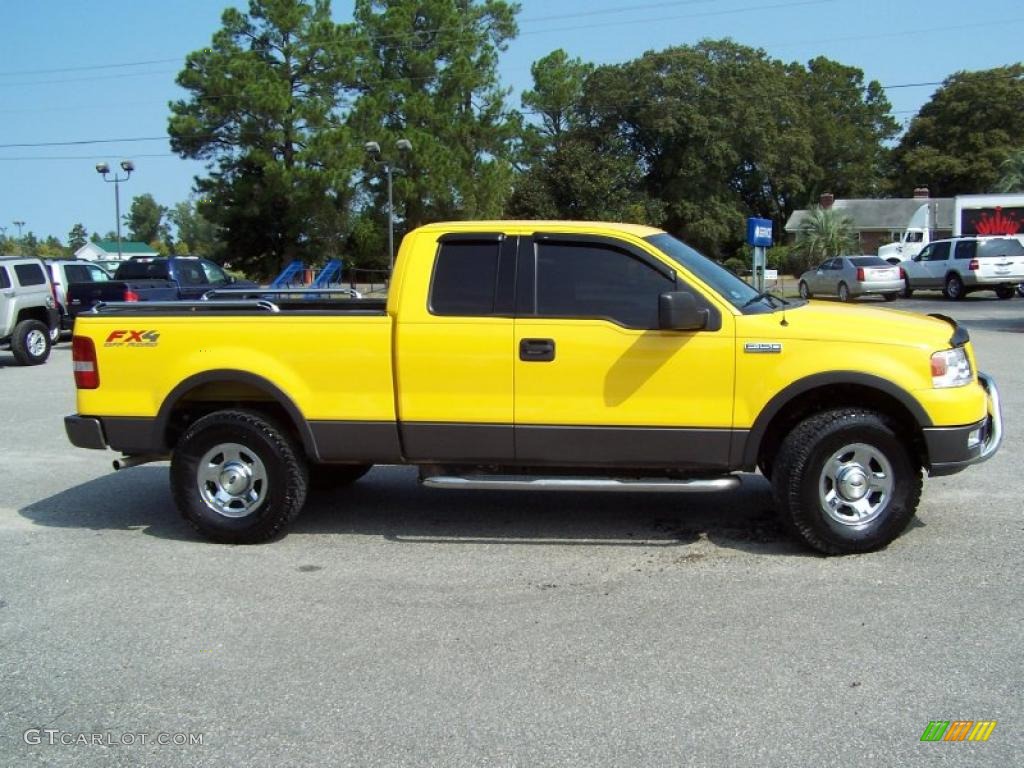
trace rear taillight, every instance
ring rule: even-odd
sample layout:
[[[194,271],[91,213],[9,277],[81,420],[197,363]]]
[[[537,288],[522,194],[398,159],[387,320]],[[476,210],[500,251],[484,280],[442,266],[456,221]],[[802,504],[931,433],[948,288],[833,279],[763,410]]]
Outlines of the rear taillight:
[[[72,359],[75,382],[77,389],[95,389],[99,387],[99,375],[97,357],[94,343],[91,338],[80,336],[73,336],[72,343]]]
[[[906,274],[905,270],[901,267],[899,269],[899,278],[905,280],[906,278]]]
[[[857,281],[861,282],[865,282],[865,270],[862,268],[858,268],[856,273],[856,277]]]
[[[975,258],[970,260],[968,267],[969,271],[975,271],[979,269],[979,261]]]
[[[129,288],[125,288],[123,296],[123,302],[139,302],[140,298],[138,294]]]

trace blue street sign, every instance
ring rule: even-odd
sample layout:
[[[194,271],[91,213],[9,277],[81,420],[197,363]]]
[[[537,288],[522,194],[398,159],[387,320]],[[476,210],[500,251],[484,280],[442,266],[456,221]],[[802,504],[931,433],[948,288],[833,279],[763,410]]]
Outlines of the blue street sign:
[[[752,217],[747,219],[747,243],[752,246],[759,247],[771,247],[773,244],[772,234],[773,226],[771,220]]]

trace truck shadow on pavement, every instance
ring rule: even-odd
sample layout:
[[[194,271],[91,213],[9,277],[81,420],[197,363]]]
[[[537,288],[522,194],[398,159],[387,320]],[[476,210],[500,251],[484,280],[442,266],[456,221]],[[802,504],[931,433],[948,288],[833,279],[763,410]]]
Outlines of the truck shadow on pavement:
[[[415,469],[399,467],[378,467],[355,485],[335,491],[311,491],[304,511],[288,530],[292,534],[377,536],[400,545],[480,545],[680,548],[680,555],[701,558],[713,553],[715,547],[761,555],[818,556],[789,536],[777,520],[769,484],[759,475],[743,475],[741,487],[729,492],[707,494],[453,491],[423,489],[417,485]],[[186,542],[205,542],[178,514],[171,497],[165,465],[139,467],[100,477],[19,509],[20,514],[37,525],[103,531],[140,530],[147,535]]]

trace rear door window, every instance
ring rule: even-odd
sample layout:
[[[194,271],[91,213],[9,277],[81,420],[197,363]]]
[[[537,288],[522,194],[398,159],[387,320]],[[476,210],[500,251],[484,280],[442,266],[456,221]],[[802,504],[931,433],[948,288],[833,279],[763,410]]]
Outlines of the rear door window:
[[[974,258],[977,252],[977,241],[969,240],[956,242],[954,253],[954,259],[970,259]]]
[[[19,284],[23,287],[38,285],[42,285],[46,283],[46,278],[41,266],[37,264],[21,264],[13,266]]]
[[[432,314],[442,316],[486,316],[494,314],[499,268],[501,242],[496,239],[464,239],[441,242],[435,266],[429,300],[429,309]]]
[[[0,289],[6,289],[11,287],[11,282],[7,271],[5,267],[0,267]]]

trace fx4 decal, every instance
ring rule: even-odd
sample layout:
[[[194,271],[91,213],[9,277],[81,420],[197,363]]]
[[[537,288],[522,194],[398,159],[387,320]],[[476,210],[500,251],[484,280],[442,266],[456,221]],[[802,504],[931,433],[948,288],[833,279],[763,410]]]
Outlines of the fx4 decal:
[[[132,347],[156,347],[161,334],[157,331],[153,330],[114,330],[107,336],[104,346],[109,347],[131,346]]]

